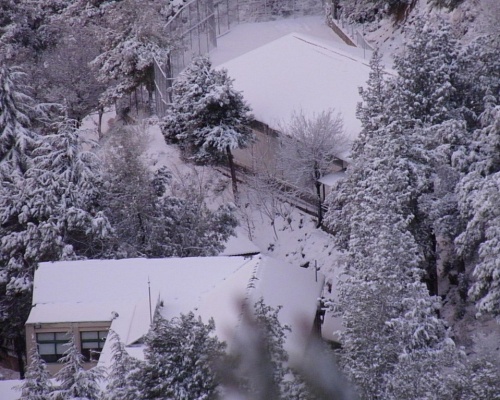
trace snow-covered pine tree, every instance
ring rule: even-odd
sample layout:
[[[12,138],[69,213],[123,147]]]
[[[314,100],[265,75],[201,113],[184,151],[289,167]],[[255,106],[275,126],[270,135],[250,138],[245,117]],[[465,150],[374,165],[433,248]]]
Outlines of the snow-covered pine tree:
[[[141,398],[148,399],[175,399],[182,400],[195,399],[199,400],[213,398],[219,385],[219,381],[213,369],[213,364],[224,355],[225,344],[219,341],[214,334],[215,324],[212,319],[206,324],[192,313],[184,314],[170,320],[164,320],[157,311],[152,326],[146,338],[145,360],[134,373],[130,375],[130,384],[134,390],[141,394]]]
[[[95,258],[108,255],[112,230],[107,218],[101,210],[101,190],[102,182],[100,161],[93,152],[84,150],[82,140],[77,129],[77,121],[62,117],[52,124],[54,133],[44,135],[38,144],[38,148],[33,152],[34,167],[27,174],[27,185],[32,191],[27,200],[31,202],[30,213],[40,221],[39,228],[43,237],[45,229],[55,235],[52,245],[56,246],[55,253],[43,256],[52,259],[65,259],[73,256]],[[49,244],[46,239],[38,255],[47,251]]]
[[[0,70],[0,323],[0,337],[4,340],[13,342],[19,362],[21,378],[24,373],[24,365],[23,358],[25,343],[23,332],[24,326],[30,307],[30,291],[31,283],[30,272],[19,255],[13,254],[8,248],[24,242],[16,215],[20,210],[18,200],[25,187],[25,173],[33,165],[32,154],[37,136],[32,127],[32,120],[35,113],[33,101],[27,92],[27,88],[24,84],[24,74],[17,68],[11,68],[1,65]]]
[[[147,88],[151,100],[154,87],[154,58],[161,61],[166,60],[170,51],[174,45],[174,40],[165,30],[165,25],[183,3],[173,0],[168,1],[156,0],[145,3],[139,0],[125,0],[118,2],[103,2],[90,7],[87,1],[77,1],[75,7],[70,9],[77,23],[83,15],[87,15],[87,22],[94,24],[100,33],[100,42],[104,51],[91,62],[91,66],[97,71],[99,81],[109,87],[101,97],[102,104],[112,104],[118,99],[132,92],[143,84]]]
[[[480,116],[485,110],[485,105],[484,98],[489,94],[493,94],[497,99],[500,94],[500,60],[496,56],[500,51],[500,35],[494,31],[489,35],[477,38],[468,45],[462,48],[458,60],[459,75],[456,97],[461,100],[462,106],[459,110],[467,122],[467,126],[469,130],[476,129],[481,127],[481,121]],[[494,30],[499,28],[495,26]]]
[[[32,139],[38,148],[28,151],[28,146],[21,149],[27,151],[16,159],[23,160],[21,164],[8,161],[0,164],[2,180],[0,191],[0,218],[1,224],[0,261],[0,313],[2,337],[18,342],[20,355],[24,350],[24,327],[31,305],[31,289],[34,271],[39,261],[53,261],[78,257],[92,257],[103,256],[108,250],[108,239],[112,231],[106,218],[98,209],[98,175],[94,156],[90,153],[82,152],[76,129],[71,121],[63,120],[54,124],[55,133]],[[11,174],[5,175],[8,170]]]
[[[387,110],[390,96],[390,91],[387,87],[387,75],[384,70],[382,62],[382,55],[377,48],[370,59],[370,69],[369,78],[367,82],[366,88],[360,87],[359,92],[363,101],[357,104],[356,114],[357,118],[361,121],[362,129],[358,138],[353,144],[352,149],[352,156],[356,158],[357,156],[362,154],[364,144],[368,142],[370,137],[375,134],[378,129],[387,125],[389,121]]]
[[[21,395],[20,400],[50,400],[50,395],[53,389],[53,385],[50,381],[50,376],[47,370],[44,360],[40,356],[35,341],[33,340],[33,346],[29,355],[29,366],[26,372],[25,378],[19,388],[21,391]]]
[[[226,70],[214,70],[208,57],[201,56],[194,59],[173,85],[172,98],[173,105],[163,120],[162,125],[162,130],[167,142],[179,143],[186,156],[198,162],[217,162],[226,161],[230,169],[234,194],[237,194],[236,174],[233,161],[232,150],[248,146],[255,139],[248,125],[251,119],[249,106],[245,102],[241,93],[235,90]]]
[[[453,111],[461,105],[456,97],[458,82],[458,68],[457,64],[458,50],[457,40],[453,37],[449,24],[439,18],[432,25],[419,16],[414,23],[414,27],[403,54],[395,57],[394,66],[398,74],[396,81],[396,92],[392,99],[390,107],[394,115],[408,126],[413,126],[425,123],[430,124],[437,124],[451,117]]]
[[[417,379],[427,382],[429,387],[438,388],[442,374],[442,364],[454,362],[454,345],[447,337],[444,323],[436,317],[440,300],[431,296],[422,281],[431,251],[428,240],[430,229],[419,206],[423,194],[430,193],[432,188],[432,170],[427,140],[422,129],[414,126],[416,122],[397,113],[388,116],[387,110],[379,111],[368,104],[357,109],[366,130],[357,149],[353,163],[348,169],[346,179],[338,184],[330,197],[330,208],[325,221],[334,234],[335,241],[348,252],[346,264],[347,278],[340,283],[339,302],[345,328],[342,334],[342,366],[349,377],[358,387],[362,398],[370,399],[385,398],[416,398],[409,394],[413,390],[416,397],[426,395],[427,385],[407,387],[408,377],[422,375]],[[378,100],[389,86],[378,92],[368,91]],[[397,88],[397,81],[388,83]]]
[[[101,391],[99,383],[104,378],[104,368],[96,366],[87,370],[84,367],[84,357],[76,346],[73,334],[67,334],[71,336],[68,344],[68,348],[59,362],[63,364],[62,369],[54,376],[59,384],[54,393],[55,399],[60,400],[71,400],[75,399],[82,400],[101,400]]]
[[[452,357],[454,350],[453,343],[447,337],[444,321],[438,319],[439,299],[429,296],[428,290],[421,281],[422,273],[420,266],[422,255],[409,230],[407,221],[394,211],[398,209],[397,201],[388,196],[373,196],[381,187],[388,188],[397,181],[398,171],[385,171],[386,179],[381,176],[373,177],[380,185],[372,185],[374,192],[366,190],[358,198],[360,205],[351,231],[345,279],[340,281],[339,304],[345,329],[341,334],[342,349],[341,354],[342,365],[349,378],[358,386],[361,397],[365,399],[390,398],[422,398],[430,387],[437,389],[441,384],[442,368]],[[410,375],[423,384],[419,387],[414,380],[407,382]],[[413,385],[408,393],[406,385]]]
[[[473,142],[467,160],[470,165],[469,171],[460,181],[457,188],[460,211],[467,224],[465,229],[456,240],[458,251],[468,263],[475,263],[473,274],[475,280],[468,294],[476,303],[479,312],[490,313],[495,316],[500,316],[500,268],[498,262],[500,258],[500,116],[500,107],[495,105],[495,99],[490,96],[487,100],[486,110],[481,117],[483,128],[474,131]],[[474,261],[477,255],[478,259]]]
[[[34,143],[36,135],[31,127],[34,114],[34,104],[33,100],[28,93],[28,89],[24,83],[25,75],[16,67],[8,67],[2,64],[0,67],[0,171],[2,180],[10,179],[15,180],[10,174],[24,173],[30,166],[30,158],[29,153],[34,147]]]
[[[141,398],[139,393],[135,392],[133,387],[129,383],[129,377],[139,366],[139,361],[128,354],[123,343],[120,339],[119,335],[114,331],[110,331],[106,340],[113,342],[112,347],[112,358],[111,365],[108,372],[106,390],[104,397],[107,400],[132,400]]]

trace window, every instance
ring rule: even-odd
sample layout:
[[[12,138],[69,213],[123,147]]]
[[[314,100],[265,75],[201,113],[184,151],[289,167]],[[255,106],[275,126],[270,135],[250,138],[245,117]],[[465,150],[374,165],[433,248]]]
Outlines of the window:
[[[67,345],[71,337],[67,333],[61,332],[52,332],[50,333],[37,333],[36,336],[38,350],[40,355],[43,360],[49,363],[57,362],[61,358],[68,347]]]
[[[84,357],[86,361],[97,361],[104,345],[108,331],[89,331],[80,333],[81,345],[81,352]]]

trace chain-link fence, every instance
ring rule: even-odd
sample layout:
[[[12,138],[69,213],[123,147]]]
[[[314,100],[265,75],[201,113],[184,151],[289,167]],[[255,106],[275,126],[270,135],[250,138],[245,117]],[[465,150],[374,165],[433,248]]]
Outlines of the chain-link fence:
[[[323,0],[239,0],[240,18],[241,20],[247,22],[258,22],[274,20],[283,18],[310,15],[322,15],[324,10]]]

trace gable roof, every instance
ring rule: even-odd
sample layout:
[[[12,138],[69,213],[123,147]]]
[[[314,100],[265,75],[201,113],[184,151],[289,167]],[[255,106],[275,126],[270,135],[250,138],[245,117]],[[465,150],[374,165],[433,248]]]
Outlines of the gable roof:
[[[251,106],[256,119],[277,130],[280,124],[288,121],[293,111],[302,111],[307,115],[317,114],[328,108],[332,108],[341,113],[344,120],[344,128],[350,139],[355,139],[361,129],[360,121],[355,116],[357,103],[362,101],[357,88],[365,85],[370,73],[369,62],[354,55],[342,45],[336,45],[306,34],[292,33],[218,66],[227,69],[230,77],[234,78],[234,87],[243,93],[244,98]]]
[[[67,261],[48,263],[41,263],[35,273],[33,299],[33,306],[27,324],[45,323],[110,322],[112,328],[126,345],[132,346],[148,332],[150,324],[149,280],[153,310],[160,300],[163,305],[161,313],[167,319],[192,311],[207,322],[210,317],[215,319],[217,336],[223,340],[228,340],[238,325],[240,316],[239,302],[245,298],[255,303],[262,296],[267,305],[284,307],[279,316],[283,323],[293,326],[304,319],[312,326],[317,299],[321,292],[324,279],[322,274],[318,283],[313,272],[262,256],[256,256],[251,258],[237,257],[215,257]],[[99,361],[103,365],[108,365],[111,354],[107,341]],[[138,356],[143,353],[135,348],[131,347],[130,351]],[[290,345],[297,344],[292,334],[289,339]]]

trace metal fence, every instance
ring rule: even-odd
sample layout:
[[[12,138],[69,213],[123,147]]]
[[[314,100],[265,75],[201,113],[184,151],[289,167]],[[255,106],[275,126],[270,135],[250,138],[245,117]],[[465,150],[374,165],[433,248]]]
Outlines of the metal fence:
[[[167,24],[167,33],[177,45],[171,52],[168,60],[155,60],[155,98],[156,112],[158,116],[163,116],[171,100],[169,90],[173,81],[179,74],[191,61],[193,57],[208,53],[217,47],[217,38],[227,33],[236,25],[242,22],[266,21],[294,16],[311,15],[318,15],[323,13],[323,0],[192,0],[182,7]]]
[[[284,18],[308,15],[316,15],[323,14],[324,8],[323,0],[239,0],[240,19],[246,22],[258,22],[274,20]]]

